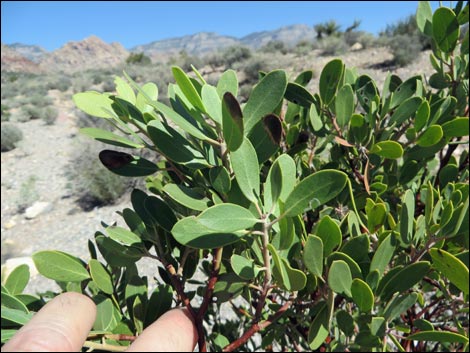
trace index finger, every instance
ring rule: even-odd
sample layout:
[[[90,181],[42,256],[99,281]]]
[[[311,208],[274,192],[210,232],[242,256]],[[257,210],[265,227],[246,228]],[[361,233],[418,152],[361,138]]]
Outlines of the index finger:
[[[2,352],[17,352],[21,351],[32,352],[80,351],[81,348],[95,320],[96,314],[96,307],[92,300],[84,295],[78,293],[68,292],[56,297],[49,302],[40,310],[35,315],[26,325],[21,328],[13,338],[2,347]]]

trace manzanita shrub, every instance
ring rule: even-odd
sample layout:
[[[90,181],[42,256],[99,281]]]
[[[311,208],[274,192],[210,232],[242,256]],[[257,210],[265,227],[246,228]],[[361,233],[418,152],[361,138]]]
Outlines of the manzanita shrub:
[[[345,66],[340,59],[331,60],[321,72],[318,94],[305,89],[313,74],[307,70],[291,80],[283,70],[262,73],[246,104],[239,104],[237,74],[230,69],[222,74],[216,86],[209,85],[195,68],[190,76],[178,67],[171,68],[176,82],[168,87],[170,107],[158,101],[157,85],[150,82],[140,86],[129,77],[115,79],[117,93],[84,92],[74,95],[74,103],[87,114],[108,120],[120,134],[93,128],[83,128],[82,133],[111,146],[98,156],[105,166],[118,175],[146,177],[146,190],[135,189],[131,196],[132,207],[119,211],[127,227],[106,224],[89,244],[90,260],[85,261],[59,251],[41,251],[32,256],[39,273],[58,282],[65,291],[77,291],[89,295],[97,303],[98,315],[85,347],[120,350],[130,343],[121,338],[137,335],[170,307],[186,305],[198,328],[200,351],[268,350],[375,351],[468,351],[469,241],[469,173],[468,169],[469,101],[469,34],[460,35],[462,25],[468,24],[469,3],[458,2],[456,8],[439,7],[433,14],[429,3],[419,2],[417,26],[434,41],[430,59],[436,71],[430,78],[416,76],[403,79],[390,73],[380,91],[373,79]],[[26,265],[18,267],[2,284],[2,343],[6,340],[43,305],[43,298],[21,294],[30,276]],[[149,292],[148,278],[139,275],[138,262],[147,257],[158,263],[160,283]],[[144,148],[153,152],[154,161],[138,155]],[[131,153],[112,151],[112,146],[128,147]],[[221,313],[222,307],[233,312],[230,318]]]

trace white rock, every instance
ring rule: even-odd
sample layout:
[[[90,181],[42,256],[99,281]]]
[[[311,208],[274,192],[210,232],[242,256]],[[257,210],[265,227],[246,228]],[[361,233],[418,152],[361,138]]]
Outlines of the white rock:
[[[31,257],[17,257],[15,258],[11,258],[7,260],[6,261],[1,267],[1,274],[2,278],[7,278],[10,273],[17,267],[23,264],[25,264],[29,267],[30,273],[30,279],[38,274],[38,272]]]
[[[361,43],[357,42],[351,46],[350,49],[352,51],[358,51],[363,49],[363,45]]]
[[[40,215],[41,214],[48,212],[53,209],[52,208],[52,204],[48,202],[35,202],[32,206],[28,207],[25,211],[25,218],[28,219],[33,219]]]

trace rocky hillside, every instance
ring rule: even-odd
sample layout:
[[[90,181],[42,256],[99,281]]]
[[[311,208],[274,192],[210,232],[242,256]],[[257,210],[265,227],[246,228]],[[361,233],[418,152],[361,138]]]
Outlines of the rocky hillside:
[[[15,50],[6,45],[2,44],[1,47],[1,71],[19,72],[34,73],[39,73],[43,71],[38,64],[30,60],[23,56]]]
[[[196,34],[156,41],[143,45],[141,45],[131,48],[131,52],[142,52],[151,57],[155,57],[164,54],[176,54],[183,50],[189,54],[194,55],[202,55],[207,54],[216,50],[225,48],[233,45],[242,44],[237,38],[221,35],[211,32],[201,32]]]
[[[54,71],[60,71],[71,72],[95,68],[113,67],[123,63],[130,53],[119,43],[113,43],[109,44],[95,36],[91,36],[81,41],[75,42],[69,42],[59,49],[44,57],[40,64],[43,69]]]
[[[44,56],[48,53],[45,49],[39,46],[35,45],[30,45],[19,43],[14,43],[8,46],[22,56],[36,63],[39,63]]]
[[[292,47],[300,41],[314,41],[316,37],[316,31],[310,26],[302,24],[298,24],[296,25],[286,26],[275,30],[258,32],[252,33],[240,39],[241,43],[249,47],[256,49],[261,47],[272,41],[280,41],[284,43],[289,47]]]

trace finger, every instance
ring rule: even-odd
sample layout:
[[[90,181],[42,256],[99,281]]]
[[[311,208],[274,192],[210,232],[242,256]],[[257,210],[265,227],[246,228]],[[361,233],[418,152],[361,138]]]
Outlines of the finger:
[[[79,293],[67,292],[56,297],[49,302],[23,327],[18,332],[9,342],[2,347],[2,352],[15,351],[40,352],[71,351],[79,351],[81,348],[95,320],[96,314],[96,307],[92,300],[85,296]]]
[[[166,352],[192,352],[197,342],[197,331],[190,314],[186,309],[174,309],[164,314],[155,322],[144,330],[143,332],[133,343],[128,350],[130,352],[147,352],[151,351]]]

